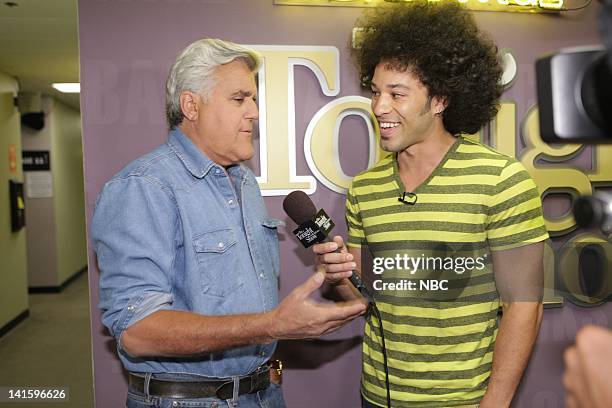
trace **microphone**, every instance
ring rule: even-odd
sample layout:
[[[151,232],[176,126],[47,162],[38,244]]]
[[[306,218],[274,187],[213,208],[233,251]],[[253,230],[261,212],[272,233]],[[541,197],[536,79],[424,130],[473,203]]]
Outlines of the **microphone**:
[[[316,208],[312,201],[307,194],[300,190],[296,190],[287,195],[283,202],[283,208],[287,214],[299,227],[292,232],[300,241],[303,246],[307,248],[315,244],[326,241],[328,235],[335,225],[329,216],[322,209],[317,212]],[[369,302],[373,302],[373,299],[360,277],[353,270],[353,274],[349,278],[351,283]],[[339,247],[337,251],[341,251]]]
[[[417,201],[417,197],[418,198],[416,194],[411,192],[403,192],[402,196],[398,197],[398,201],[408,205],[415,205]]]

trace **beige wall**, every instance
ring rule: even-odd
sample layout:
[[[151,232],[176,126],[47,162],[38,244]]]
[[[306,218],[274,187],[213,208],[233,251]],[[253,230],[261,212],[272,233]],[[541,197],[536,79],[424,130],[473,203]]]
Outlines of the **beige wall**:
[[[23,126],[23,150],[50,150],[50,155],[53,196],[49,198],[26,198],[26,203],[31,213],[31,219],[28,237],[28,278],[30,287],[52,287],[59,286],[87,264],[86,250],[81,127],[79,112],[50,97],[43,97],[42,104],[45,114],[45,127],[38,132]]]
[[[54,190],[54,214],[56,233],[56,247],[58,280],[60,284],[64,282],[87,264],[87,251],[85,229],[85,221],[82,142],[80,113],[57,100],[51,114],[52,139],[51,156]]]
[[[15,233],[11,232],[8,179],[23,181],[23,174],[21,168],[21,139],[19,113],[14,105],[13,100],[18,88],[14,79],[0,72],[0,328],[28,309],[26,246],[26,228]],[[9,145],[15,145],[17,160],[17,168],[14,173],[9,171]],[[26,207],[26,226],[28,223]]]
[[[54,214],[54,197],[44,198],[29,198],[26,192],[27,222],[28,226],[27,245],[28,273],[28,287],[49,287],[58,286],[58,276],[56,246],[56,222]],[[50,115],[46,115],[44,128],[38,131],[22,126],[22,150],[35,150],[50,151],[52,143],[52,127],[50,121]],[[42,105],[43,111],[50,112],[53,108],[53,99],[44,97]],[[39,175],[43,172],[25,172],[25,184],[27,190],[28,174]],[[51,167],[53,170],[55,163],[51,158]]]

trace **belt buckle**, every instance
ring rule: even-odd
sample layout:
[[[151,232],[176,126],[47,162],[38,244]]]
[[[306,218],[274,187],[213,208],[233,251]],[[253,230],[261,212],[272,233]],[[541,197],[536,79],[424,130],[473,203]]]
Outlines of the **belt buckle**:
[[[282,375],[283,365],[281,360],[275,359],[277,360],[269,360],[268,364],[271,370],[275,370],[277,375],[281,376]]]
[[[282,384],[282,377],[283,365],[281,360],[270,360],[268,361],[268,365],[270,372],[270,381],[278,385]]]

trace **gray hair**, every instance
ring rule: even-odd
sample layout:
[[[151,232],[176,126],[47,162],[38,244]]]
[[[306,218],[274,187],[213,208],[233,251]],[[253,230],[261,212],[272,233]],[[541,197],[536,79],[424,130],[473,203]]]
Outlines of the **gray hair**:
[[[180,96],[183,91],[192,91],[200,94],[206,102],[215,84],[214,71],[218,67],[232,62],[237,59],[244,61],[252,72],[257,72],[261,64],[262,58],[258,52],[234,43],[217,39],[204,38],[189,45],[182,51],[171,68],[166,83],[166,117],[170,131],[180,125],[184,117],[180,105]]]

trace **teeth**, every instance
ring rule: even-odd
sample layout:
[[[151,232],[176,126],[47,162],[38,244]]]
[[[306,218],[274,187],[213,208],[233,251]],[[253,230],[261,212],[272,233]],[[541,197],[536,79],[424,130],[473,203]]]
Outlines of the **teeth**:
[[[380,122],[380,124],[379,124],[381,128],[393,128],[399,126],[399,123],[397,122]]]

